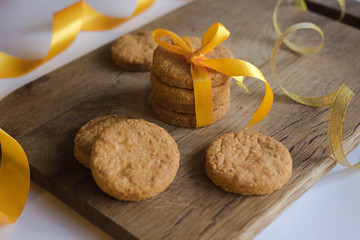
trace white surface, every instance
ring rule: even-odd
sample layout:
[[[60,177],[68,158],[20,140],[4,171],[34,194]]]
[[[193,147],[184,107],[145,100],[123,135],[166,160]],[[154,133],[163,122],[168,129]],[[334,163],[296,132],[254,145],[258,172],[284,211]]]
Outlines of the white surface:
[[[256,238],[256,240],[281,239],[317,239],[339,239],[346,240],[359,239],[360,229],[360,205],[360,190],[357,185],[360,181],[360,171],[337,166],[306,193],[260,234]],[[31,181],[30,194],[23,213],[17,222],[11,225],[0,224],[0,239],[8,240],[37,239],[110,239],[110,237],[49,193]],[[0,51],[11,53],[21,57],[34,58],[46,55],[51,37],[50,33],[51,29],[52,13],[76,1],[72,0],[61,1],[49,0],[36,0],[31,1],[19,0],[2,0],[0,4]],[[184,4],[187,0],[158,0],[149,10],[117,28],[109,31],[80,33],[76,40],[67,50],[27,75],[18,78],[8,79],[0,79],[0,100],[14,90],[63,65],[124,34]],[[360,161],[360,146],[349,155],[352,162]],[[106,12],[106,7],[100,10],[114,16],[118,14],[113,11]],[[128,9],[119,13],[126,15],[131,9],[130,4]],[[27,8],[19,7],[19,3],[28,4]],[[34,22],[27,21],[24,16],[30,17]],[[92,0],[90,4],[95,7],[96,1]],[[21,13],[22,18],[16,13]]]
[[[267,240],[271,239],[282,240],[340,240],[355,240],[360,239],[360,190],[359,186],[360,180],[360,171],[348,168],[344,168],[339,164],[302,196],[289,208],[255,238],[257,240]],[[351,162],[360,162],[360,144],[355,150],[350,153],[348,157]]]

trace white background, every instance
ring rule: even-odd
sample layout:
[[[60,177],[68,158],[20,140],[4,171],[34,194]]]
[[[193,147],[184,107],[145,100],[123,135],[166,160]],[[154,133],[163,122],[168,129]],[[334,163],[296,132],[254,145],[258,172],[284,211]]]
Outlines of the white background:
[[[341,240],[360,239],[360,187],[360,171],[346,168],[338,165],[297,201],[268,227],[256,237],[257,240],[276,239],[311,239]],[[110,239],[109,236],[35,183],[31,182],[29,197],[23,213],[17,222],[11,225],[0,224],[0,239],[8,240],[37,239]],[[31,0],[0,0],[0,51],[24,58],[37,59],[45,56],[50,45],[51,35],[52,14],[57,11],[77,1],[75,0]],[[72,45],[62,53],[30,73],[22,77],[9,79],[0,79],[0,100],[12,91],[65,64],[115,39],[120,36],[145,24],[190,1],[191,0],[159,0],[142,14],[126,23],[110,31],[90,32],[81,32]],[[129,16],[134,9],[137,1],[123,0],[114,0],[100,1],[92,0],[87,2],[100,11],[114,17]],[[357,147],[348,157],[352,163],[360,161],[360,147]],[[113,4],[120,6],[115,8]]]

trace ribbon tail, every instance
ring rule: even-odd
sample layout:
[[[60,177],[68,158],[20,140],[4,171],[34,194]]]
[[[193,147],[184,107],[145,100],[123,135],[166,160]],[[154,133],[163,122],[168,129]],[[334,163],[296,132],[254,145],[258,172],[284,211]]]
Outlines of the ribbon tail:
[[[345,0],[338,0],[339,5],[341,9],[341,11],[340,15],[338,19],[338,21],[342,21],[345,15],[346,11],[346,4]]]
[[[248,62],[236,59],[211,59],[203,58],[199,63],[204,66],[212,69],[226,75],[236,77],[236,80],[242,84],[241,76],[252,77],[264,82],[265,86],[265,92],[263,100],[259,107],[253,115],[251,120],[248,125],[245,129],[247,129],[259,122],[268,114],[271,108],[273,101],[273,94],[272,89],[259,69],[252,64]]]
[[[193,79],[194,93],[195,102],[196,118],[196,127],[201,127],[213,124],[212,115],[212,86],[210,76],[206,68],[205,67],[197,66],[191,63],[191,74]]]
[[[334,157],[337,162],[346,167],[352,167],[350,168],[360,169],[360,162],[352,166],[348,161],[344,153],[342,145],[342,126],[345,113],[348,105],[350,101],[354,94],[345,84],[339,90],[336,95],[332,108],[330,116],[329,129],[329,134],[330,146]]]
[[[2,155],[2,159],[0,169],[0,221],[7,223],[12,223],[16,221],[20,215],[25,205],[29,191],[30,183],[30,173],[28,161],[24,151],[23,150],[16,140],[11,137],[0,128],[0,141],[1,149],[0,154]]]
[[[243,88],[243,89],[245,93],[249,93],[249,91],[245,84],[242,82],[247,78],[243,76],[236,76],[232,78],[235,79],[237,85],[238,85]]]
[[[273,101],[273,93],[271,88],[269,84],[264,79],[265,87],[265,94],[262,103],[253,115],[251,120],[245,130],[249,129],[250,127],[259,122],[268,114],[271,108]]]

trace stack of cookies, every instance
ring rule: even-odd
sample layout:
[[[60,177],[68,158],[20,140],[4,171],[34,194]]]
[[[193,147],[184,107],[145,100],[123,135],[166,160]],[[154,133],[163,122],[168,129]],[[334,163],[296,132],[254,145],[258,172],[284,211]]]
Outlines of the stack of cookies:
[[[152,85],[152,104],[154,111],[161,120],[169,124],[185,127],[196,127],[195,105],[193,85],[193,82],[190,70],[191,65],[185,57],[171,52],[159,46],[153,52],[153,61],[151,69],[150,77]],[[219,120],[228,112],[230,105],[230,77],[209,69],[209,73],[212,81],[212,91],[213,123]],[[233,54],[229,49],[222,45],[218,45],[209,53],[205,55],[208,58],[232,58]],[[196,37],[189,38],[194,50],[199,48],[201,44],[201,39]]]

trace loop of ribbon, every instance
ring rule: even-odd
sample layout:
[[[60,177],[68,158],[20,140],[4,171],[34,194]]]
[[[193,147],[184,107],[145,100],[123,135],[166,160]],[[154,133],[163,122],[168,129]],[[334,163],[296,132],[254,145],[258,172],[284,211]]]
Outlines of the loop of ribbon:
[[[287,39],[284,38],[282,42],[289,48],[295,52],[305,54],[314,54],[318,52],[322,49],[323,45],[323,40],[319,45],[309,48],[305,47],[293,43]],[[278,35],[281,36],[282,32],[278,24],[277,18],[278,12],[279,7],[282,2],[282,0],[278,0],[276,4],[274,9],[272,19],[273,17],[273,25]],[[345,0],[337,0],[341,9],[341,12],[338,21],[340,21],[344,18],[346,10]],[[305,0],[295,0],[295,5],[299,7],[303,10],[308,12],[308,8],[306,3]],[[317,31],[321,36],[324,41],[324,37],[322,31],[318,31],[319,27],[315,26],[317,27],[312,28]]]
[[[29,190],[30,184],[30,176],[29,165],[25,153],[17,141],[10,136],[1,129],[0,130],[0,170],[0,222],[11,223],[15,222],[20,215],[25,205]]]
[[[274,45],[271,57],[271,67],[275,78],[282,90],[288,97],[295,101],[304,105],[316,107],[325,106],[332,106],[329,124],[329,137],[330,145],[334,159],[343,166],[360,169],[360,162],[353,165],[349,163],[343,150],[342,143],[342,126],[346,110],[349,103],[354,94],[345,84],[341,86],[339,90],[325,96],[317,97],[306,97],[295,94],[285,89],[281,84],[278,78],[276,67],[276,55],[282,43],[295,52],[302,54],[316,54],[323,48],[324,42],[324,35],[320,27],[312,23],[306,22],[297,23],[291,26],[282,33],[277,23],[277,12],[282,0],[278,0],[273,13],[273,21],[274,27],[279,36],[279,37]],[[302,29],[310,29],[315,31],[321,36],[321,41],[318,45],[311,47],[304,47],[300,45],[297,45],[287,40],[286,37],[293,32]],[[345,13],[345,2],[342,0],[338,0],[341,7],[341,15],[339,20],[341,20]],[[305,11],[307,8],[305,2],[301,0],[297,2],[304,2],[300,5]]]
[[[209,59],[204,56],[214,49],[218,45],[227,39],[230,33],[221,23],[215,23],[206,31],[202,38],[200,48],[194,50],[188,37],[181,37],[170,31],[163,29],[156,29],[153,33],[154,40],[162,47],[174,53],[185,56],[191,64],[191,72],[193,83],[195,102],[196,122],[198,127],[206,126],[212,124],[212,90],[211,79],[207,69],[212,69],[225,75],[233,77],[240,86],[247,92],[249,92],[243,82],[246,77],[252,77],[264,82],[265,86],[265,94],[261,104],[254,114],[246,129],[259,122],[267,115],[271,108],[273,101],[273,94],[272,89],[259,69],[252,64],[248,62],[236,59],[225,58]],[[173,44],[160,39],[168,35],[172,40]]]
[[[84,1],[82,0],[70,6],[55,13],[53,17],[53,30],[50,48],[45,58],[38,60],[32,60],[15,57],[0,51],[0,64],[2,68],[0,72],[0,78],[12,78],[21,76],[31,71],[63,51],[74,41],[80,31],[90,31],[107,30],[115,27],[121,24],[147,9],[155,0],[138,0],[137,6],[132,16],[125,18],[114,18],[106,16],[96,11],[92,8]]]

